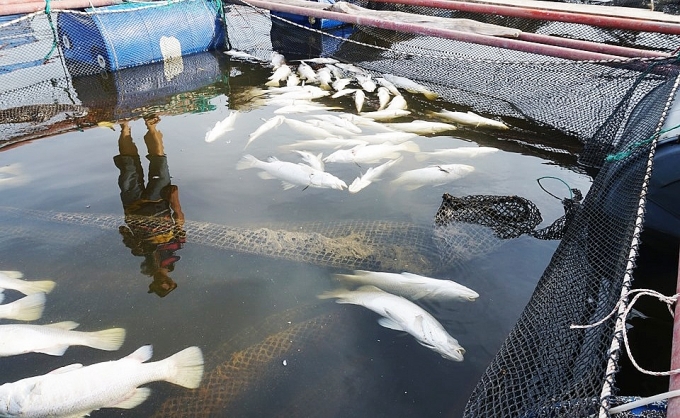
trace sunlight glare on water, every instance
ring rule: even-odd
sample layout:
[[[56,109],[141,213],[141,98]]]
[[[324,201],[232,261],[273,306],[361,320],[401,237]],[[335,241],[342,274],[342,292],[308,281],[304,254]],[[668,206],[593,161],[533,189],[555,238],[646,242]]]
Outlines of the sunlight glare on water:
[[[162,359],[188,346],[198,345],[207,357],[203,386],[211,388],[201,404],[217,408],[220,416],[373,416],[410,417],[459,416],[473,387],[522,311],[558,243],[522,236],[504,241],[471,259],[433,271],[435,278],[451,279],[475,290],[481,296],[474,302],[420,302],[466,350],[464,362],[448,361],[402,332],[380,327],[377,315],[361,307],[316,299],[323,292],[340,287],[333,275],[350,269],[311,264],[298,257],[271,258],[192,241],[199,233],[197,225],[219,225],[252,229],[279,224],[284,229],[312,222],[363,221],[404,222],[431,229],[444,192],[459,197],[471,195],[522,196],[537,205],[543,217],[540,229],[564,214],[561,202],[538,187],[537,178],[554,177],[586,194],[591,178],[575,168],[575,156],[548,152],[520,144],[541,143],[545,131],[521,129],[522,142],[511,120],[509,132],[471,127],[411,139],[422,152],[466,146],[498,147],[498,152],[473,158],[453,157],[418,160],[418,153],[402,152],[403,160],[366,188],[354,194],[344,190],[298,186],[285,190],[279,180],[260,178],[258,169],[235,169],[246,153],[266,162],[268,156],[299,164],[301,157],[285,146],[312,138],[284,123],[246,145],[250,135],[282,106],[264,102],[271,67],[208,54],[200,58],[220,69],[222,79],[193,80],[192,91],[176,86],[161,101],[146,104],[157,116],[172,184],[176,185],[186,221],[187,242],[172,255],[180,257],[169,274],[178,287],[162,298],[148,290],[152,279],[144,273],[143,257],[133,255],[116,228],[99,228],[0,212],[0,223],[6,232],[0,238],[0,270],[21,270],[27,280],[52,279],[58,284],[48,299],[40,324],[74,320],[84,332],[120,326],[127,330],[126,342],[118,351],[110,352],[71,346],[61,358],[34,353],[0,359],[0,384],[40,374],[74,362],[86,364],[121,358],[147,343],[154,346],[153,360]],[[120,124],[126,117],[147,178],[145,111],[124,112],[126,97],[114,96],[87,97],[88,106],[100,105],[104,124],[24,143],[0,153],[0,167],[14,168],[0,174],[1,205],[27,210],[116,215],[125,225],[115,157],[119,152]],[[407,190],[392,183],[399,173],[431,164],[472,164],[474,172],[450,183]],[[158,410],[165,417],[164,402],[193,393],[161,382],[150,384],[152,395],[140,406],[130,410],[102,409],[91,416],[149,416]],[[356,114],[353,96],[314,100],[327,106],[311,113],[286,114],[286,118],[306,121],[314,115]],[[403,92],[410,109],[421,120],[428,110],[457,109],[453,104]],[[378,163],[325,163],[326,171],[349,183]],[[234,129],[211,142],[204,141],[207,132],[237,109]],[[544,187],[559,198],[569,197],[567,187],[556,179],[546,179]],[[366,109],[377,109],[377,96],[367,92]],[[308,150],[328,156],[334,147]],[[116,81],[120,90],[127,81],[123,72]],[[220,367],[228,372],[222,377],[210,373]],[[362,134],[378,133],[377,128],[364,128]],[[7,290],[7,302],[19,296]],[[291,325],[307,324],[292,332]]]

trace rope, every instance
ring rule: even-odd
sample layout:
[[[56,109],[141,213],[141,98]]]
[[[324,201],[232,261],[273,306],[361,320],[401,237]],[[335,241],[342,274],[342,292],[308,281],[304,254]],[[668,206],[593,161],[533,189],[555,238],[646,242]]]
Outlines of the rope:
[[[559,200],[563,200],[561,198],[551,193],[546,189],[545,189],[541,183],[541,180],[546,179],[554,179],[559,181],[563,183],[567,188],[570,194],[569,199],[573,199],[573,193],[571,187],[563,180],[557,177],[551,176],[545,176],[541,177],[536,180],[542,190],[551,196]]]
[[[49,23],[53,36],[53,41],[52,46],[50,50],[43,59],[45,63],[53,54],[57,47],[57,35],[55,27],[52,19],[51,12],[51,0],[45,0],[46,4],[44,13],[47,15],[47,19]]]
[[[610,313],[600,320],[592,324],[584,325],[571,325],[570,329],[584,329],[596,327],[602,324],[616,314],[620,306],[627,300],[630,295],[635,294],[631,301],[625,307],[620,316],[624,322],[638,299],[643,296],[651,296],[656,297],[661,301],[666,303],[672,317],[673,315],[672,304],[676,303],[680,294],[675,294],[671,296],[666,296],[656,291],[649,289],[633,289],[623,295],[618,301]],[[631,352],[628,339],[626,326],[622,328],[622,335],[626,351],[631,362],[640,372],[655,376],[668,376],[680,373],[680,368],[662,372],[655,372],[642,368],[635,360]]]
[[[604,160],[608,162],[615,161],[619,161],[624,159],[630,156],[638,147],[646,145],[650,143],[661,135],[674,130],[680,128],[680,124],[670,128],[666,129],[659,132],[642,141],[637,141],[629,145],[626,150],[622,151],[618,153],[608,155]]]

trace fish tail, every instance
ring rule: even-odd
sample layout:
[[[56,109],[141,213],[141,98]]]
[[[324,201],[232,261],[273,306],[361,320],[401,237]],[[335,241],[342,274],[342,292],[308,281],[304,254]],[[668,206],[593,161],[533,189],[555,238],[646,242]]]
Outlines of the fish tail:
[[[237,170],[241,170],[256,167],[260,161],[255,157],[249,154],[245,154],[237,163],[236,168]]]
[[[18,284],[16,289],[22,293],[29,295],[37,293],[50,293],[55,286],[55,282],[50,280],[42,280],[40,281],[25,281]]]
[[[317,298],[322,299],[328,299],[337,298],[339,303],[350,303],[347,298],[351,297],[351,291],[346,289],[340,288],[337,289],[326,291],[321,294],[317,295]]]
[[[434,100],[438,98],[439,96],[439,94],[428,90],[429,91],[424,91],[423,94],[426,98],[430,100]]]
[[[402,144],[403,150],[409,152],[415,153],[419,153],[420,152],[420,148],[419,147],[415,142],[411,141],[407,141]]]
[[[171,383],[188,388],[194,389],[199,387],[204,371],[204,361],[202,352],[199,347],[193,346],[185,349],[161,361],[169,363],[169,370],[172,370],[171,375],[165,380]]]
[[[97,349],[108,351],[113,351],[118,350],[125,340],[126,332],[124,328],[113,328],[105,330],[85,333],[85,340],[84,345]]]
[[[13,319],[23,321],[31,321],[39,319],[42,315],[44,309],[45,299],[45,293],[33,293],[5,306],[11,311],[4,317],[7,319]]]
[[[19,271],[0,271],[0,275],[3,275],[11,279],[19,279],[23,278],[23,273]]]

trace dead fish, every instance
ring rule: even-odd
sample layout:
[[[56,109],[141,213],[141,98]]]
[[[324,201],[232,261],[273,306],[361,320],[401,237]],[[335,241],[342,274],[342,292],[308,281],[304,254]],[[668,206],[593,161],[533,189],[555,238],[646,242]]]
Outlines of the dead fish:
[[[303,161],[311,167],[320,171],[325,171],[325,166],[322,160],[323,153],[315,154],[307,151],[297,150],[293,150],[302,157]]]
[[[377,87],[374,81],[372,80],[370,75],[355,74],[355,77],[360,86],[367,92],[371,93],[375,91]]]
[[[405,77],[398,76],[391,74],[384,74],[383,77],[388,81],[398,88],[402,88],[409,92],[414,93],[420,93],[430,100],[433,100],[439,97],[437,93],[430,90],[427,87]]]
[[[221,136],[228,132],[233,130],[234,128],[235,121],[239,113],[238,111],[231,111],[230,113],[224,120],[216,122],[215,126],[211,130],[206,133],[205,138],[205,142],[209,143],[214,141]]]
[[[0,305],[0,319],[10,319],[24,321],[31,321],[39,319],[42,315],[46,298],[44,293],[35,293],[7,304]],[[2,301],[3,294],[0,292],[0,301]]]
[[[272,51],[270,55],[270,62],[274,69],[276,69],[285,64],[286,64],[286,60],[284,56],[276,51]]]
[[[349,185],[348,190],[351,193],[356,193],[363,189],[372,183],[380,179],[380,178],[388,169],[402,160],[404,158],[400,156],[399,158],[392,160],[386,162],[376,167],[372,167],[368,169],[365,173],[358,177]]]
[[[362,116],[377,121],[383,121],[390,120],[405,116],[410,115],[411,112],[407,110],[397,109],[385,109],[377,111],[359,113]]]
[[[484,117],[469,111],[465,113],[463,112],[456,112],[445,110],[438,112],[430,112],[430,114],[453,122],[461,124],[477,127],[489,128],[506,130],[510,128],[502,122],[492,119]]]
[[[401,94],[395,85],[393,84],[383,77],[376,78],[376,80],[381,86],[383,86],[388,89],[391,94],[395,96],[400,96]]]
[[[445,123],[420,120],[413,120],[415,121],[404,123],[386,123],[385,125],[393,129],[415,133],[421,135],[440,133],[457,129],[455,125]]]
[[[324,162],[349,163],[374,163],[386,158],[398,158],[401,151],[410,152],[419,152],[418,145],[410,141],[399,144],[394,144],[387,142],[375,145],[360,145],[348,150],[339,150],[324,158]]]
[[[461,164],[450,164],[446,165],[434,165],[423,168],[406,171],[402,173],[395,179],[391,182],[394,186],[403,187],[408,190],[413,190],[426,185],[439,186],[461,178],[467,176],[475,170],[473,166]]]
[[[264,84],[271,87],[279,86],[282,81],[288,78],[292,71],[288,65],[283,64],[277,68],[273,74],[267,79],[271,80]]]
[[[327,130],[321,127],[305,122],[293,119],[285,119],[286,124],[293,129],[299,133],[304,135],[311,136],[318,139],[326,138],[336,136]]]
[[[416,160],[422,161],[428,158],[435,157],[449,158],[451,157],[474,158],[479,156],[491,154],[500,151],[496,148],[492,147],[458,147],[460,148],[444,149],[436,149],[431,152],[421,152],[415,156]]]
[[[386,107],[390,100],[390,93],[388,89],[383,86],[381,86],[380,88],[379,86],[377,93],[379,100],[379,106],[378,110],[382,110]]]
[[[361,90],[357,90],[354,92],[354,96],[355,106],[358,113],[361,113],[365,99],[365,93]]]
[[[37,293],[50,293],[56,285],[55,281],[47,280],[31,281],[23,280],[23,273],[19,271],[0,271],[0,293],[6,289],[10,289],[18,291],[26,295]]]
[[[297,71],[301,79],[305,80],[309,83],[314,83],[318,81],[316,74],[312,68],[307,64],[303,60],[298,66]]]
[[[282,184],[285,190],[298,186],[318,188],[330,188],[340,190],[347,188],[345,182],[329,173],[317,170],[307,165],[281,161],[274,157],[270,157],[267,162],[259,160],[251,155],[245,155],[238,163],[236,169],[241,170],[251,168],[257,168],[263,171],[258,175],[264,179],[272,179],[276,178],[282,181]]]
[[[249,135],[249,139],[244,148],[244,149],[253,141],[266,132],[277,127],[283,123],[286,119],[283,115],[278,115],[269,119],[262,125]]]

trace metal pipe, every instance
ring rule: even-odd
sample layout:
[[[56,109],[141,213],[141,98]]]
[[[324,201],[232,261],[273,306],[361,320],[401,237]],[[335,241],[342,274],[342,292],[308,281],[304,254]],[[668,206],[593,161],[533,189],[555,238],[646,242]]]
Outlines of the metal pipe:
[[[565,47],[603,53],[628,57],[651,58],[663,57],[667,58],[672,56],[671,54],[657,51],[644,50],[600,43],[551,36],[526,32],[522,32],[519,36],[520,40]]]
[[[448,0],[371,0],[378,2],[403,4],[415,6],[432,7],[444,9],[465,11],[469,12],[491,14],[506,16],[574,23],[600,27],[629,30],[662,33],[676,35],[680,34],[680,24],[648,20],[583,13],[569,12],[514,6],[508,6]]]
[[[673,335],[672,340],[671,359],[670,370],[680,369],[680,303],[676,303],[674,314]],[[667,418],[680,418],[680,398],[676,397],[668,400],[666,415]],[[669,391],[680,389],[680,374],[675,374],[670,376],[669,387]],[[680,293],[680,257],[679,255],[678,272],[676,286],[676,294]]]
[[[50,8],[53,10],[80,9],[88,8],[93,6],[95,7],[108,6],[122,3],[122,0],[62,0],[58,1],[50,2]],[[31,13],[45,10],[46,5],[46,1],[31,1],[27,2],[2,4],[0,2],[0,16]]]
[[[391,21],[375,18],[316,9],[261,0],[248,0],[248,4],[268,10],[339,21],[360,25],[370,26],[384,29],[443,38],[484,45],[572,60],[620,60],[624,57],[596,52],[580,50],[551,45],[541,44],[514,39],[490,36],[445,29],[441,29],[425,25]]]

